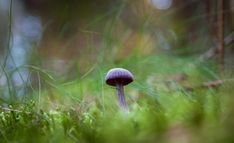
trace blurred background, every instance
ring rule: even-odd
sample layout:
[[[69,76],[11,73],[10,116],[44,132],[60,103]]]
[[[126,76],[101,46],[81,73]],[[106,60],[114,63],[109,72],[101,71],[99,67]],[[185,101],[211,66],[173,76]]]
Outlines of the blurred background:
[[[10,76],[12,83],[20,85],[30,81],[33,77],[30,73],[29,68],[25,65],[33,65],[41,68],[50,70],[60,78],[65,79],[73,78],[79,75],[86,73],[94,64],[98,64],[117,62],[134,55],[140,56],[149,55],[155,55],[163,53],[172,54],[183,56],[208,54],[212,55],[212,51],[207,53],[206,52],[213,47],[227,46],[225,60],[225,64],[233,67],[233,48],[229,47],[233,39],[232,31],[234,27],[234,0],[167,0],[100,0],[98,1],[88,0],[0,0],[0,15],[1,19],[0,28],[0,56],[2,68],[15,71]],[[2,85],[6,84],[6,76],[2,70],[0,81]],[[225,44],[225,36],[229,36]],[[24,68],[18,69],[23,66]]]
[[[39,142],[137,142],[168,142],[172,143],[199,142],[233,142],[234,115],[233,100],[234,50],[233,46],[234,38],[234,0],[84,0],[0,0],[0,141],[33,142],[32,136]],[[134,76],[134,82],[126,88],[126,98],[130,111],[128,115],[122,113],[119,109],[115,94],[115,89],[110,87],[105,84],[104,78],[108,70],[115,67],[122,67],[131,71]]]

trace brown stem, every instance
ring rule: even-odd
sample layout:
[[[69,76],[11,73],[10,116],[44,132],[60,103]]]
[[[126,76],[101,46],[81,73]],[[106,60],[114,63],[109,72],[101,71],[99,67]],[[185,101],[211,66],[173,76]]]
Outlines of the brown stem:
[[[224,2],[223,0],[219,0],[218,3],[218,39],[219,43],[218,50],[220,61],[222,67],[223,69],[224,61],[224,51],[225,53],[224,48],[224,11],[223,13],[224,7]]]

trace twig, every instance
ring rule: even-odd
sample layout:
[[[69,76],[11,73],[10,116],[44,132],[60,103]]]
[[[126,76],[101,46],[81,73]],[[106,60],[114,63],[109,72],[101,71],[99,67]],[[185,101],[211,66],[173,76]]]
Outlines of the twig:
[[[206,88],[215,88],[223,84],[225,82],[222,80],[217,80],[213,81],[205,82],[199,87]]]
[[[226,82],[234,81],[234,79],[227,79],[223,80],[216,80],[202,83],[201,85],[195,86],[193,87],[189,86],[183,88],[187,89],[185,90],[192,91],[196,89],[203,88],[207,89],[205,88],[217,88],[222,85]]]
[[[0,109],[3,110],[8,111],[19,112],[23,112],[28,114],[32,114],[29,112],[23,111],[15,109],[8,108],[0,106]]]
[[[213,47],[209,49],[202,55],[200,57],[201,60],[208,59],[209,59],[213,57],[218,54],[218,47],[216,46],[214,47]],[[228,46],[230,44],[234,41],[234,32],[231,33],[224,38],[224,46]]]

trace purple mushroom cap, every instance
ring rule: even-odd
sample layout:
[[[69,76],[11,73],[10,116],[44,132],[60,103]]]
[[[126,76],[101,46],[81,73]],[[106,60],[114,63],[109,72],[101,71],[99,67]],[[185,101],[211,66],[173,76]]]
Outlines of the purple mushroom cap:
[[[132,82],[133,81],[133,77],[132,73],[125,69],[121,68],[114,68],[110,70],[109,70],[105,78],[106,83],[111,86],[116,86],[116,84],[122,84],[124,86]]]

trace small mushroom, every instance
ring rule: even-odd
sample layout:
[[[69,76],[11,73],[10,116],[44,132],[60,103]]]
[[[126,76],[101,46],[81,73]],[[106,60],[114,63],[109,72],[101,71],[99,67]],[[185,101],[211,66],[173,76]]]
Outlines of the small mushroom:
[[[133,77],[132,73],[125,69],[121,68],[112,68],[114,69],[110,69],[107,74],[105,78],[106,84],[107,84],[111,86],[116,86],[118,98],[119,98],[119,103],[120,107],[127,110],[128,109],[125,99],[124,90],[124,86],[127,85],[133,81]]]

